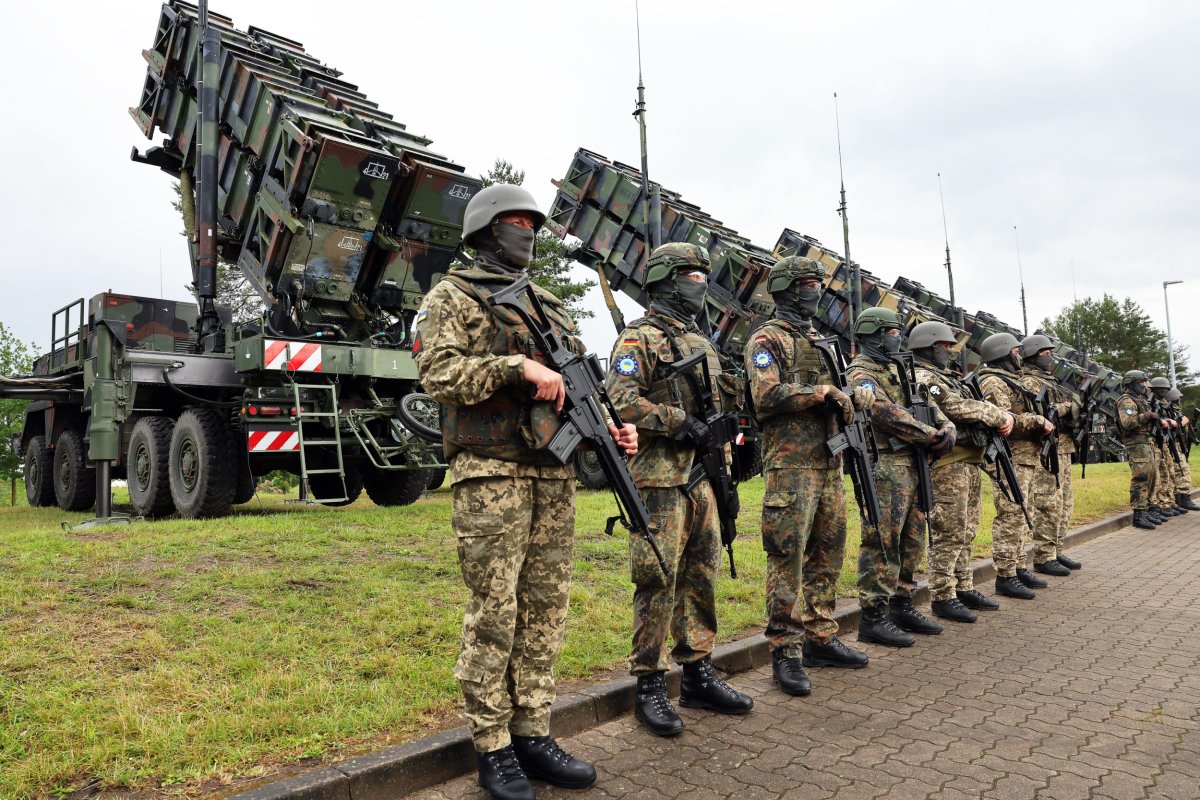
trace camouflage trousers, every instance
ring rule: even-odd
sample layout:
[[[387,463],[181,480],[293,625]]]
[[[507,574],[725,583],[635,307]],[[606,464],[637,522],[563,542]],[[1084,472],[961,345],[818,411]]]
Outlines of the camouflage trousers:
[[[1034,492],[1031,501],[1028,505],[1033,524],[1032,537],[1032,554],[1034,563],[1043,563],[1056,557],[1063,500],[1061,479],[1058,475],[1039,467],[1035,467]],[[1060,459],[1060,471],[1064,459]]]
[[[1190,493],[1193,487],[1190,466],[1187,459],[1181,454],[1181,463],[1178,465],[1171,464],[1175,467],[1174,472],[1174,485],[1176,493]]]
[[[929,588],[933,600],[954,599],[956,591],[969,591],[974,588],[971,564],[971,550],[981,515],[981,473],[978,464],[965,461],[935,467],[931,473],[935,506],[930,518],[931,539],[928,555]]]
[[[914,572],[922,557],[925,537],[925,516],[916,505],[918,480],[911,454],[881,453],[874,470],[881,510],[881,516],[878,533],[865,526],[861,538],[858,569],[859,600],[862,607],[879,605],[894,596],[909,597],[915,589]]]
[[[773,651],[782,649],[786,657],[800,657],[804,637],[820,644],[838,632],[838,626],[834,619],[837,585],[844,557],[846,533],[846,501],[841,468],[823,469],[775,469],[766,471],[762,524],[762,543],[767,556],[766,597],[767,624],[765,634]]]
[[[507,746],[511,735],[540,736],[549,734],[550,711],[556,695],[553,667],[562,641],[568,610],[574,527],[575,479],[489,477],[464,480],[453,486],[453,521],[463,579],[471,593],[463,620],[461,653],[453,670],[464,695],[465,711],[476,750],[486,752]]]
[[[1171,506],[1174,504],[1174,462],[1169,450],[1164,447],[1157,450],[1157,469],[1155,483],[1150,502],[1155,507]]]
[[[689,493],[682,487],[644,488],[640,490],[650,512],[658,543],[672,574],[670,579],[664,576],[651,548],[644,538],[635,534],[630,536],[631,575],[634,586],[634,628],[629,665],[633,676],[668,670],[667,637],[669,632],[674,642],[670,656],[679,664],[696,661],[712,653],[717,626],[715,588],[721,553],[718,520],[714,495],[708,481],[702,481]]]
[[[1027,526],[1021,506],[1006,497],[992,476],[993,495],[995,514],[992,527],[993,537],[992,553],[997,575],[1003,577],[1013,577],[1017,567],[1024,565],[1024,549]],[[1026,507],[1033,519],[1035,487],[1039,472],[1044,473],[1039,465],[1014,464],[1014,472],[1026,502]]]
[[[1149,508],[1157,481],[1158,466],[1157,448],[1149,442],[1131,444],[1127,446],[1128,461],[1131,473],[1130,492],[1130,505],[1133,510],[1144,510]]]
[[[1074,507],[1074,496],[1071,463],[1069,458],[1064,455],[1060,459],[1060,466],[1059,481],[1061,497],[1061,503],[1058,514],[1058,525],[1054,543],[1054,552],[1049,557],[1054,558],[1063,553],[1063,543],[1065,535],[1070,529]]]

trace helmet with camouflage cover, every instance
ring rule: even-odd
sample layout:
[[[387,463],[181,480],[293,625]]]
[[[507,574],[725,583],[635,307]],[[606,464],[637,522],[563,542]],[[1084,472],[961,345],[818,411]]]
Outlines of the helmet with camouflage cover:
[[[1031,359],[1035,356],[1042,350],[1049,349],[1053,350],[1054,346],[1050,339],[1046,336],[1041,334],[1034,334],[1024,338],[1020,344],[1022,357],[1027,360]]]
[[[907,337],[907,347],[911,350],[917,350],[932,347],[940,342],[956,343],[957,339],[952,328],[943,322],[930,320],[918,324],[912,328]]]
[[[1164,389],[1169,390],[1171,386],[1169,379],[1162,376],[1157,376],[1149,380],[1149,386],[1153,389]]]
[[[511,184],[497,183],[483,189],[474,195],[468,202],[464,213],[463,232],[463,241],[470,245],[475,235],[489,228],[498,215],[507,213],[524,212],[534,216],[537,229],[545,223],[546,217],[538,207],[531,193],[523,187]]]
[[[824,266],[818,261],[800,256],[788,256],[777,261],[771,268],[768,278],[768,292],[775,293],[786,289],[795,281],[808,279],[823,280],[825,276]]]
[[[871,335],[883,330],[898,329],[903,325],[898,312],[882,307],[871,307],[864,310],[857,318],[854,325],[854,331],[857,336]]]
[[[1127,371],[1123,376],[1122,384],[1126,385],[1141,381],[1148,380],[1149,376],[1144,371],[1135,369]]]
[[[673,242],[661,245],[654,249],[645,268],[643,283],[644,287],[671,277],[678,269],[703,271],[706,275],[712,270],[708,252],[698,245],[689,243]]]
[[[998,361],[1011,354],[1012,348],[1018,348],[1020,344],[1016,337],[1010,333],[1000,332],[987,337],[980,343],[980,357],[986,363]]]

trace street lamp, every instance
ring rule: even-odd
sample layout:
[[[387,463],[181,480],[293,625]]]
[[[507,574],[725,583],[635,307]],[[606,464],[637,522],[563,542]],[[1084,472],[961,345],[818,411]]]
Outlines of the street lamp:
[[[1169,361],[1170,379],[1172,388],[1177,388],[1175,365],[1174,361],[1169,312],[1169,304],[1167,294],[1167,286],[1182,283],[1181,280],[1163,281],[1164,299],[1164,305],[1166,313],[1167,334]]]

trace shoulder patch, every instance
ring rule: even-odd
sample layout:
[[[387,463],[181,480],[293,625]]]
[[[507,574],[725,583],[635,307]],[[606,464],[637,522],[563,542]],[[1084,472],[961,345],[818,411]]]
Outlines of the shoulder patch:
[[[639,340],[635,337],[632,337],[623,339],[622,346],[636,346],[639,344]]]
[[[623,376],[631,376],[635,374],[639,371],[639,363],[636,357],[627,353],[617,358],[614,364],[614,368],[617,373]]]
[[[939,396],[942,393],[941,388],[936,384],[934,384],[929,387],[929,393],[935,396]]]
[[[876,391],[876,384],[871,380],[864,380],[857,385],[868,389],[872,391]]]
[[[428,310],[422,309],[418,314],[415,320],[415,324],[418,324],[424,320],[428,315]]]
[[[1136,413],[1136,409],[1131,407],[1126,407],[1124,410],[1127,415],[1133,415]]]
[[[755,350],[752,356],[753,364],[759,369],[764,369],[771,366],[774,362],[773,357],[769,351],[764,348],[760,348]]]

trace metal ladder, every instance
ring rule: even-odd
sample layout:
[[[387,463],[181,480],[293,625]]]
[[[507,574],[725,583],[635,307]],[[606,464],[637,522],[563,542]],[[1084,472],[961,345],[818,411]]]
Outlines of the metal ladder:
[[[297,411],[297,429],[301,466],[301,480],[308,484],[308,500],[317,503],[343,502],[349,499],[346,486],[342,444],[340,432],[336,384],[301,384],[293,381],[294,404]],[[336,474],[343,489],[339,497],[318,497],[309,482],[309,476],[321,474]],[[332,447],[336,456],[337,467],[322,467],[311,470],[308,466],[308,449]],[[309,438],[305,432],[305,421],[315,424],[324,421],[332,430],[332,438]],[[315,411],[305,411],[301,401],[301,392],[306,390],[314,401]],[[322,398],[327,398],[328,405],[322,404]]]

